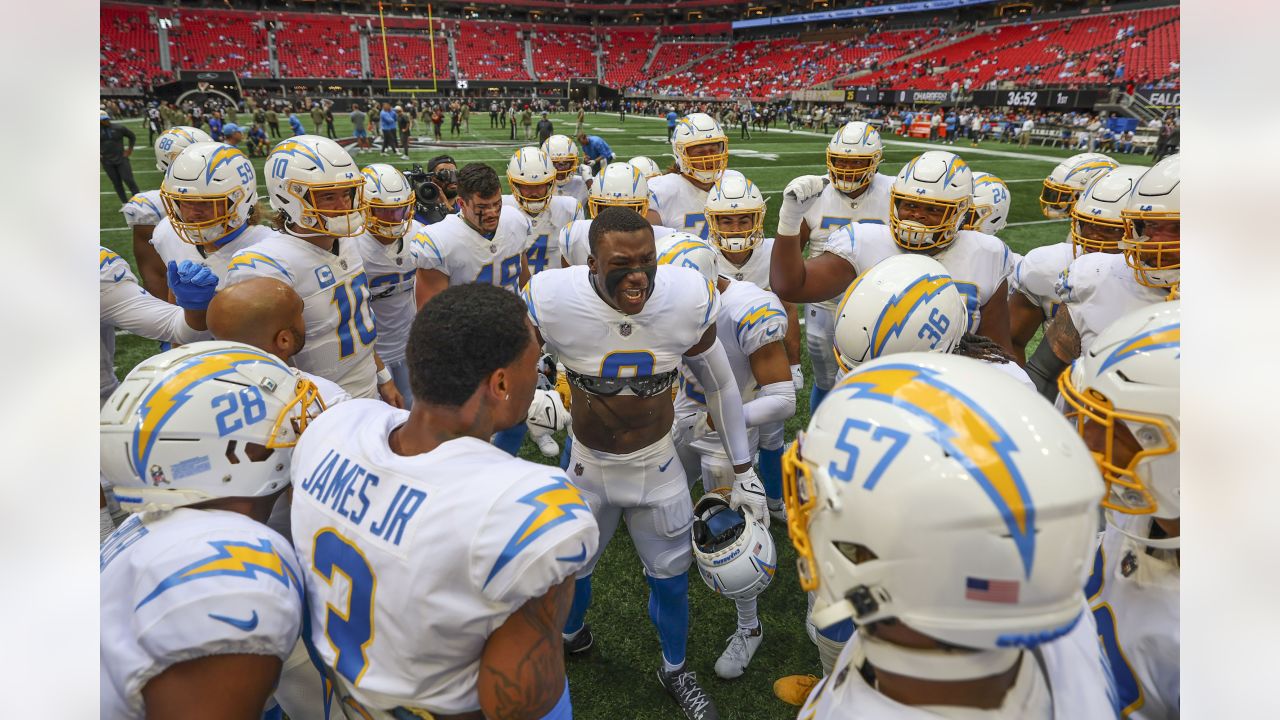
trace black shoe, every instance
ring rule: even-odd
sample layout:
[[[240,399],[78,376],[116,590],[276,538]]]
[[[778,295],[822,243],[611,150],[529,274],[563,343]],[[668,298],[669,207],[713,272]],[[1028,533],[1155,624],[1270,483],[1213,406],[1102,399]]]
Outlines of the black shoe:
[[[687,668],[687,662],[680,667],[669,673],[661,667],[658,670],[658,677],[664,688],[674,699],[688,720],[719,720],[718,711],[712,699],[697,683],[695,673]]]
[[[592,647],[593,643],[593,637],[589,625],[585,624],[571,639],[564,639],[564,652],[566,656],[576,654],[584,653]]]

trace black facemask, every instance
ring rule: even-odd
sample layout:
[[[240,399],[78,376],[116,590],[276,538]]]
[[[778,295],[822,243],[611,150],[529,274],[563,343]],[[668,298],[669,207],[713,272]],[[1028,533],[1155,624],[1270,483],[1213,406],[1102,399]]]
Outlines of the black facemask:
[[[609,271],[605,277],[605,290],[609,299],[613,298],[617,288],[628,275],[637,272],[643,273],[647,279],[646,299],[651,295],[654,289],[654,283],[657,267],[656,263],[651,265],[636,266],[620,268]]]

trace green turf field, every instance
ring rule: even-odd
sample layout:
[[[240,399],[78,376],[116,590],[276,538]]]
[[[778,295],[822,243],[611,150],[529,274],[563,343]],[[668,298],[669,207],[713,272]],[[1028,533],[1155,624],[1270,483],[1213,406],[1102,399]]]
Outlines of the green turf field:
[[[660,660],[657,636],[647,617],[647,589],[628,536],[620,528],[596,570],[592,611],[587,615],[597,643],[586,656],[568,661],[575,715],[586,720],[625,718],[651,720],[680,717],[654,676]],[[723,719],[794,718],[797,710],[774,699],[771,688],[775,678],[791,673],[821,673],[816,650],[804,633],[805,598],[797,583],[793,553],[783,527],[772,527],[779,552],[779,571],[770,589],[759,598],[765,638],[745,676],[733,681],[720,681],[711,669],[736,625],[734,603],[713,594],[691,570],[691,623],[688,655],[701,683],[716,701]],[[1008,183],[1013,200],[1009,226],[1000,235],[1017,253],[1066,239],[1067,223],[1043,219],[1037,201],[1041,179],[1070,151],[1036,148],[1021,150],[1011,143],[983,142],[976,152],[964,140],[954,146],[932,145],[961,154],[974,169],[993,173]],[[730,132],[730,164],[762,188],[769,202],[765,228],[772,233],[783,187],[797,175],[824,173],[825,135],[781,130],[753,134],[752,140],[740,140],[737,130]],[[646,154],[665,167],[671,160],[663,121],[631,116],[622,124],[614,114],[587,115],[587,133],[603,136],[620,159]],[[505,164],[514,148],[527,143],[510,141],[508,129],[489,129],[487,112],[472,115],[471,132],[462,138],[469,146],[411,151],[413,161],[421,163],[444,151],[462,164],[477,160],[494,166],[505,180]],[[104,174],[100,172],[102,243],[134,263],[129,232],[119,211],[120,203]],[[141,190],[157,189],[161,180],[141,121],[124,121],[140,138],[132,159],[135,175]],[[116,370],[121,377],[140,360],[158,351],[156,342],[123,335],[117,343]],[[895,175],[908,160],[931,146],[887,136],[881,172]],[[787,441],[808,422],[808,387],[799,394],[797,414],[787,425]],[[571,133],[575,123],[568,114],[552,115],[558,132]],[[528,440],[521,454],[532,461],[548,462]],[[1151,165],[1148,156],[1118,156],[1126,163]],[[335,123],[340,134],[350,134],[350,123],[344,114]],[[376,154],[357,156],[361,164],[381,161],[387,157]],[[394,159],[393,164],[407,170],[412,163]],[[261,179],[263,160],[253,159]],[[303,124],[312,130],[309,116]]]

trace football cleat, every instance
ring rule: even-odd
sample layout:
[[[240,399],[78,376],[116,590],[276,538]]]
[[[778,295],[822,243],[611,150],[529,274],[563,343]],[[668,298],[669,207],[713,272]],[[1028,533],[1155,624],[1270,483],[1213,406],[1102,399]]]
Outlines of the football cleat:
[[[762,641],[762,625],[758,625],[754,630],[739,627],[732,636],[727,639],[728,645],[716,662],[714,667],[716,675],[723,679],[734,679],[742,676]]]
[[[593,636],[591,632],[589,624],[584,624],[581,629],[571,636],[564,636],[564,652],[566,656],[584,653],[593,646]]]
[[[779,679],[774,683],[773,690],[776,697],[783,702],[797,707],[803,704],[819,681],[819,678],[813,675],[791,675]]]
[[[662,666],[658,670],[658,677],[665,690],[672,696],[688,720],[719,720],[718,711],[712,699],[697,683],[695,673],[687,668],[687,662],[669,673]]]

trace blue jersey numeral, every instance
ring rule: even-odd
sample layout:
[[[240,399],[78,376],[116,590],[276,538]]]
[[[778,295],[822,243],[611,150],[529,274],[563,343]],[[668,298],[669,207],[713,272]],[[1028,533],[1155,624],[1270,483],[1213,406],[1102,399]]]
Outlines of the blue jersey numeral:
[[[519,291],[520,260],[523,255],[517,254],[504,259],[500,265],[500,280],[495,283],[493,277],[493,263],[483,265],[475,281],[480,283],[495,284],[508,288],[515,292]]]
[[[629,376],[648,376],[654,374],[655,360],[653,353],[645,351],[619,351],[610,353],[602,360],[600,376],[604,378],[615,378],[622,377],[621,371],[628,368],[634,371]]]
[[[541,272],[546,266],[548,262],[548,247],[549,235],[543,234],[537,237],[532,245],[526,252],[527,263],[531,274],[535,274]]]
[[[692,234],[696,234],[705,241],[709,236],[709,230],[704,213],[686,213],[684,221],[684,229]]]
[[[368,303],[370,296],[367,276],[362,273],[350,281],[348,290],[348,282],[334,287],[332,303],[337,304],[339,312],[339,323],[336,331],[340,342],[340,359],[344,359],[355,352],[355,338],[357,334],[362,345],[367,346],[376,339],[377,333],[372,313],[368,311]]]
[[[354,685],[358,685],[360,678],[368,666],[367,650],[373,638],[373,607],[376,578],[367,560],[358,548],[332,528],[325,528],[316,534],[313,550],[313,568],[328,584],[333,585],[335,571],[347,577],[350,590],[344,609],[328,604],[325,619],[325,634],[336,653],[335,670]]]
[[[979,323],[981,306],[979,303],[979,295],[977,286],[972,283],[964,282],[956,280],[955,285],[964,298],[969,315],[967,327],[969,332],[976,332]]]

